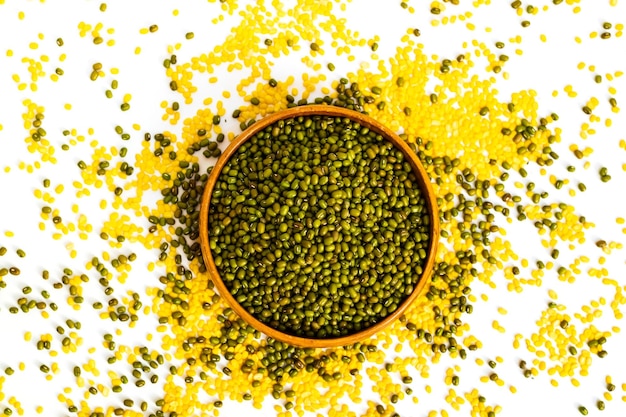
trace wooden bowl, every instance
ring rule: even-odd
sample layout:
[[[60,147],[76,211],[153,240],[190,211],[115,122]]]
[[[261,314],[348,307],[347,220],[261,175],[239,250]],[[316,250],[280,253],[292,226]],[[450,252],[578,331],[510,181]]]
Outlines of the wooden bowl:
[[[439,220],[435,196],[427,174],[417,156],[400,137],[391,130],[370,117],[358,112],[338,107],[326,105],[306,105],[292,108],[272,114],[253,124],[232,141],[219,158],[210,175],[202,198],[200,216],[200,239],[203,258],[210,277],[221,296],[241,318],[258,330],[275,339],[300,347],[324,347],[343,346],[353,344],[366,338],[386,327],[399,317],[419,295],[428,281],[435,261],[436,249],[439,238]],[[429,248],[423,268],[423,272],[413,291],[398,307],[395,311],[379,322],[358,332],[344,336],[331,338],[306,338],[282,332],[267,325],[258,320],[235,300],[220,277],[209,246],[209,235],[208,218],[212,193],[222,170],[230,158],[244,142],[262,130],[280,120],[303,116],[316,116],[314,115],[348,118],[380,134],[401,150],[412,168],[420,188],[424,194],[430,218],[430,237]]]

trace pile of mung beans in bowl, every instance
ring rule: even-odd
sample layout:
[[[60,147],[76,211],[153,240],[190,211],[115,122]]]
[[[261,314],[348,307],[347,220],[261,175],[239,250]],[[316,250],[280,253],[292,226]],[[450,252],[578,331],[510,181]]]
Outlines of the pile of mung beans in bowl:
[[[429,278],[434,262],[439,234],[437,206],[427,174],[416,155],[398,135],[363,113],[328,105],[307,105],[280,111],[252,124],[229,145],[212,170],[203,197],[200,218],[200,240],[207,271],[220,294],[239,316],[266,335],[296,346],[323,347],[348,345],[367,338],[396,320],[419,294]]]

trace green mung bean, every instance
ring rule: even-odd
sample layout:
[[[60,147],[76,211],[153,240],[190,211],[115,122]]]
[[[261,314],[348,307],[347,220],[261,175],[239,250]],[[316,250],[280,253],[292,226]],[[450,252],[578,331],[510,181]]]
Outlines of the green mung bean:
[[[259,132],[242,145],[223,169],[213,191],[212,206],[209,212],[209,243],[216,266],[224,283],[236,300],[257,319],[278,330],[305,337],[324,338],[348,335],[368,327],[395,311],[416,286],[429,248],[429,217],[423,192],[415,185],[416,179],[402,152],[380,135],[350,119],[316,116],[300,117],[279,121]],[[250,198],[239,198],[239,190],[250,189]]]

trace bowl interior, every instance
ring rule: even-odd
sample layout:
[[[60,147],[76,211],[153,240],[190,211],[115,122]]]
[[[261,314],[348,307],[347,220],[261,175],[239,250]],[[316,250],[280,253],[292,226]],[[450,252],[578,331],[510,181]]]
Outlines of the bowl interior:
[[[200,240],[203,257],[209,275],[220,295],[242,319],[266,335],[290,344],[303,347],[328,347],[349,345],[365,339],[387,326],[399,317],[422,291],[433,268],[439,236],[439,220],[434,193],[426,172],[417,156],[397,134],[367,115],[339,107],[324,105],[308,105],[289,109],[272,114],[257,122],[240,134],[227,148],[219,158],[210,175],[203,195],[200,214]],[[209,212],[212,194],[222,170],[229,160],[237,151],[242,144],[262,130],[280,120],[293,118],[300,116],[319,116],[346,117],[380,134],[401,151],[412,169],[424,198],[430,219],[430,240],[426,258],[422,267],[423,271],[410,295],[406,297],[397,309],[376,324],[349,335],[330,338],[308,338],[285,333],[269,326],[256,318],[236,301],[221,278],[215,263],[209,244]]]

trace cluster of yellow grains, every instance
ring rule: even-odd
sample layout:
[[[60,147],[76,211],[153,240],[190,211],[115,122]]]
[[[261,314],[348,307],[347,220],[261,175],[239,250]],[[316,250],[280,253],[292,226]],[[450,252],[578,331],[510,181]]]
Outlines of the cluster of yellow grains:
[[[110,47],[115,45],[115,41],[112,36],[115,32],[115,28],[105,28],[103,23],[99,22],[92,24],[84,22],[80,22],[77,27],[80,37],[90,37],[95,45],[105,44]]]
[[[322,68],[322,64],[313,58],[324,54],[322,33],[331,34],[332,40],[330,47],[334,49],[338,57],[346,53],[348,62],[354,60],[350,47],[363,47],[367,41],[346,25],[346,21],[337,17],[331,12],[333,3],[320,4],[310,1],[299,1],[296,8],[285,7],[279,3],[272,4],[273,9],[269,10],[264,4],[247,5],[240,13],[247,26],[237,25],[225,42],[206,54],[193,58],[188,62],[171,67],[171,59],[166,60],[167,74],[172,80],[170,85],[172,89],[181,93],[187,103],[191,102],[193,92],[198,89],[191,80],[193,72],[213,74],[217,66],[225,65],[229,72],[243,71],[236,87],[238,94],[248,100],[254,97],[245,90],[260,79],[267,81],[271,78],[272,59],[278,59],[305,48],[311,53],[301,58],[302,62],[316,72]],[[306,99],[317,82],[326,80],[324,73],[313,76],[303,73],[303,83],[305,90],[302,94],[302,98]],[[254,112],[261,115],[281,109],[277,100],[270,95],[259,106],[263,110]],[[217,77],[211,76],[207,80],[212,83],[217,82]],[[289,87],[293,79],[287,79],[285,88]],[[178,45],[169,48],[171,53]]]
[[[603,313],[597,308],[600,302],[592,301],[592,307],[583,305],[582,310],[584,314],[576,313],[572,316],[580,322],[581,329],[573,322],[573,318],[565,312],[565,306],[553,303],[543,312],[541,318],[537,321],[538,331],[525,340],[527,350],[536,356],[532,364],[540,371],[547,371],[549,375],[557,374],[562,378],[587,375],[592,362],[592,355],[602,358],[607,354],[602,348],[613,332],[599,330],[591,323]]]
[[[163,343],[161,353],[142,347],[116,346],[113,335],[106,336],[101,346],[111,352],[110,363],[125,362],[131,366],[136,387],[159,381],[151,371],[164,363],[175,363],[164,383],[164,397],[155,404],[171,416],[218,414],[224,400],[247,401],[259,409],[268,395],[280,401],[275,413],[284,417],[327,409],[330,416],[356,415],[347,404],[360,404],[364,377],[381,401],[367,401],[365,415],[394,415],[396,403],[410,398],[416,404],[411,375],[430,376],[430,369],[445,353],[456,359],[483,346],[462,320],[476,299],[467,285],[475,278],[495,288],[494,276],[502,270],[511,291],[521,292],[524,285],[541,285],[544,272],[554,269],[560,243],[585,243],[585,230],[594,225],[580,219],[571,205],[538,201],[546,198],[528,182],[519,196],[505,189],[506,171],[521,171],[530,160],[549,167],[555,158],[551,147],[560,141],[560,130],[546,127],[556,116],[540,117],[533,89],[512,94],[510,104],[498,101],[495,80],[470,75],[474,56],[487,60],[485,71],[499,73],[509,57],[491,51],[484,43],[472,42],[473,50],[452,59],[426,55],[418,41],[419,29],[408,29],[391,61],[377,61],[377,73],[363,67],[347,77],[368,100],[361,105],[370,115],[395,130],[418,152],[434,182],[442,217],[442,238],[436,271],[439,277],[398,322],[362,345],[331,349],[297,349],[261,337],[222,303],[197,257],[184,268],[180,249],[186,228],[171,190],[189,184],[199,160],[193,147],[206,136],[209,149],[213,138],[224,138],[219,119],[227,114],[221,101],[182,122],[179,136],[169,131],[146,138],[131,168],[119,148],[91,142],[93,152],[87,162],[79,161],[80,179],[72,184],[77,199],[91,197],[90,189],[106,188],[113,196],[100,202],[102,210],[113,209],[98,231],[112,249],[123,249],[127,242],[139,242],[149,249],[161,249],[161,256],[151,265],[162,271],[161,287],[148,290],[153,305],[144,307],[135,292],[109,299],[108,305],[93,303],[103,319],[125,322],[132,328],[139,314],[158,314]],[[169,46],[165,66],[171,89],[181,94],[186,105],[193,101],[198,82],[218,83],[212,74],[218,66],[226,66],[229,72],[242,74],[236,92],[247,103],[235,111],[243,129],[252,120],[312,98],[317,89],[339,101],[347,83],[335,81],[329,90],[324,73],[302,74],[303,91],[294,88],[295,77],[274,81],[271,61],[304,49],[303,63],[312,71],[321,71],[324,50],[323,31],[332,35],[331,49],[352,62],[352,48],[377,48],[378,38],[364,39],[333,14],[333,4],[301,0],[289,10],[276,2],[270,11],[263,4],[249,5],[240,12],[242,21],[220,47],[179,64],[173,54],[181,45]],[[537,322],[537,332],[527,337],[515,335],[516,348],[522,340],[534,358],[528,376],[542,372],[578,383],[574,375],[587,376],[594,357],[605,357],[604,345],[617,328],[602,331],[592,324],[607,303],[603,297],[569,316],[564,305],[551,303]],[[83,415],[144,415],[148,403],[124,399],[124,408],[93,406],[90,397],[120,392],[129,377],[110,371],[102,382],[98,363],[93,358],[73,370],[83,399],[72,398],[70,386],[57,398],[73,412]],[[531,271],[531,278],[520,277],[516,254],[495,218],[494,211],[513,221],[509,214],[522,203],[517,220],[533,222],[554,260]],[[36,188],[33,195],[43,201],[40,230],[52,223],[54,240],[73,233],[85,241],[95,230],[76,204],[71,207],[74,220],[54,206],[56,197],[63,197],[64,186],[58,183],[53,192]],[[41,160],[19,166],[29,172],[42,168],[41,162],[56,163],[55,150],[46,137],[43,107],[26,99],[24,118],[27,149]],[[129,276],[133,254],[112,256],[106,251],[84,266],[99,273],[104,287],[114,280],[123,284]],[[501,407],[489,405],[477,389],[460,394],[450,387],[445,399],[455,411],[469,403],[472,415],[492,417]],[[70,288],[66,303],[76,311],[82,308],[86,275],[66,271],[62,283]],[[587,273],[616,289],[611,305],[616,319],[622,317],[618,307],[626,302],[618,281],[610,278],[601,258],[598,266]],[[112,46],[114,29],[80,22],[78,35]],[[77,331],[56,328],[62,337],[61,353],[73,353],[84,342]],[[582,140],[595,134],[597,99],[591,98],[583,109],[590,119],[580,127]],[[22,60],[31,75],[30,90],[35,91],[47,57]],[[580,257],[567,267],[558,265],[558,279],[573,283],[587,257]],[[180,126],[179,103],[164,103],[164,120]],[[433,26],[468,20],[471,12],[432,19]],[[448,369],[443,383],[457,387],[461,370],[458,365]],[[437,17],[459,2],[432,2],[430,12]],[[479,380],[503,386],[506,382],[492,371]],[[59,372],[57,362],[40,367],[48,379]],[[518,15],[536,15],[540,9],[513,5]],[[71,146],[86,139],[73,130],[65,132]],[[37,342],[45,350],[55,340],[51,334],[42,334]],[[144,202],[156,191],[166,197],[151,206]],[[235,1],[222,4],[222,10],[231,15],[238,7]],[[7,402],[21,416],[25,411],[13,396]],[[101,65],[94,65],[92,78],[104,77]],[[622,248],[618,241],[603,245],[603,251]],[[21,91],[27,87],[17,74],[12,77]],[[550,183],[559,188],[568,182],[551,177]],[[159,30],[154,24],[139,31],[147,34]],[[399,353],[391,358],[375,346]],[[131,96],[123,97],[122,111],[128,108]],[[574,152],[588,158],[592,148]],[[575,98],[574,87],[566,86],[565,93]],[[497,320],[492,328],[506,332]],[[576,1],[566,1],[577,14]],[[0,402],[5,379],[0,376]],[[444,409],[428,415],[449,415]],[[488,361],[492,369],[503,360]],[[402,7],[413,13],[414,9],[404,2]],[[618,23],[615,36],[620,37],[622,28]],[[203,102],[208,107],[214,101],[207,97]]]

